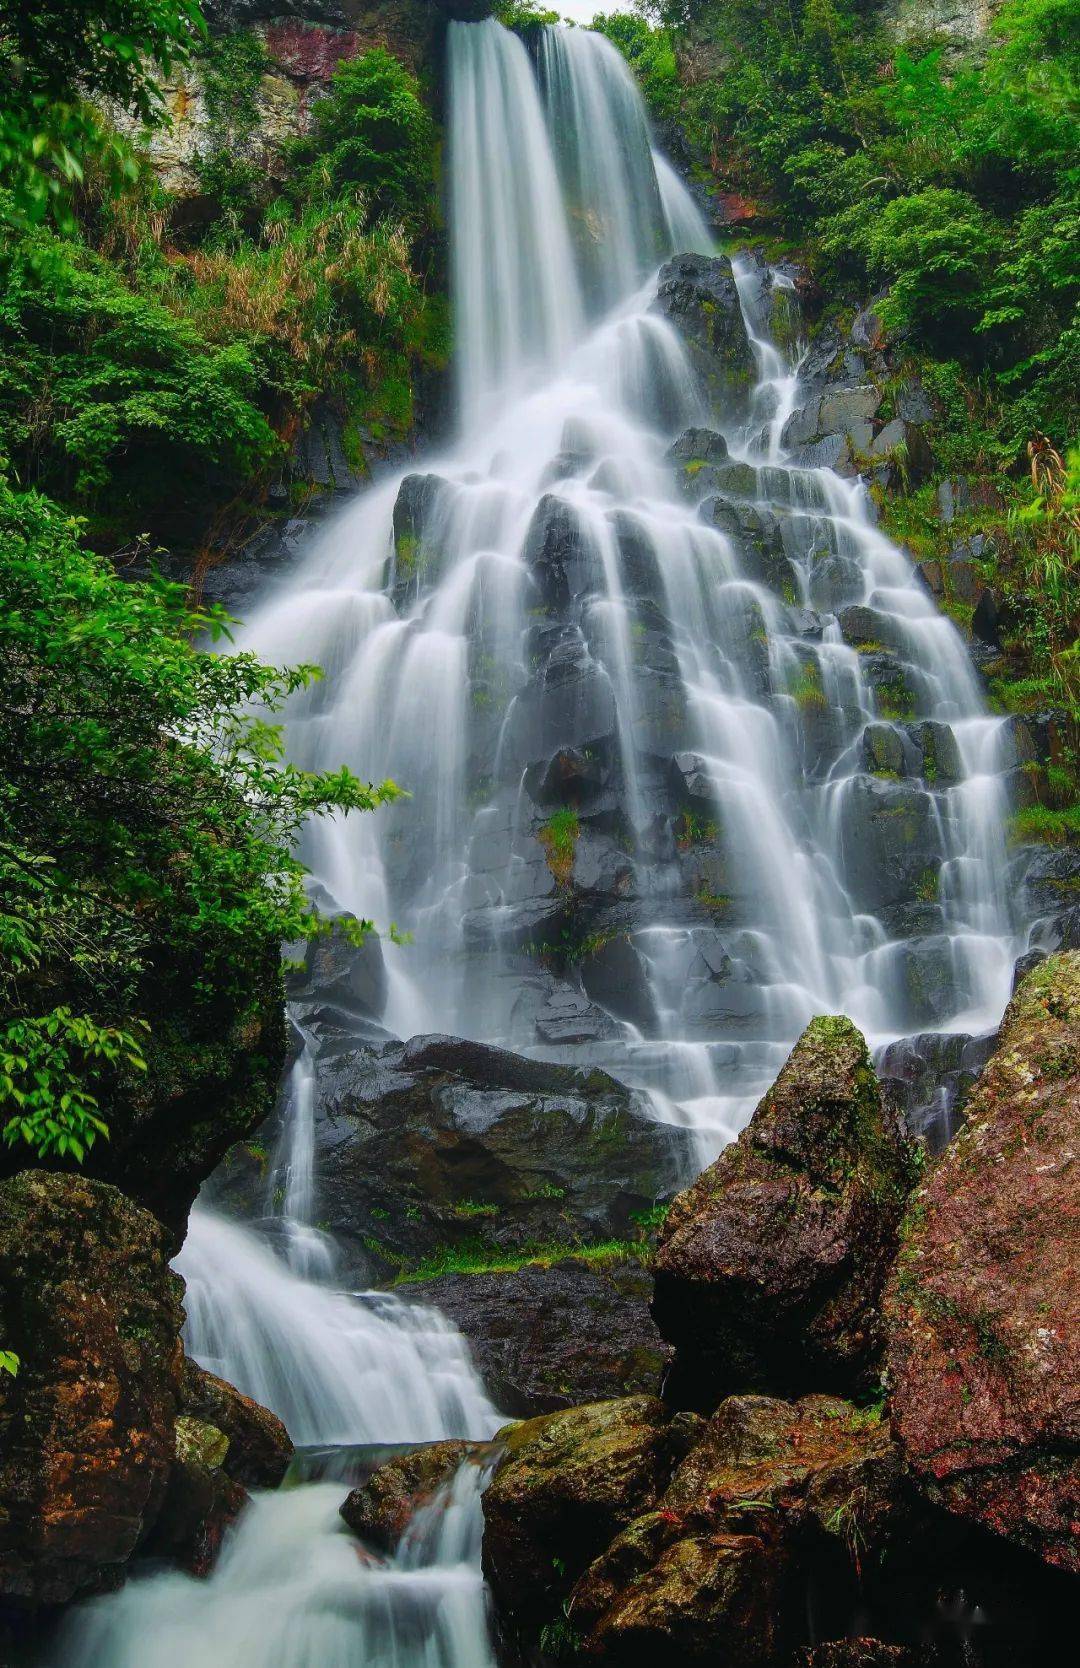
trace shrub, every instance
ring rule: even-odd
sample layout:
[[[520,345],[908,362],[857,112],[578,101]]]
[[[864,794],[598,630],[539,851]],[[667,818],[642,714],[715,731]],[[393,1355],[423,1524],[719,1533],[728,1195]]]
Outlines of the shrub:
[[[378,47],[337,65],[327,94],[314,106],[310,133],[287,146],[287,157],[296,173],[293,192],[298,198],[310,193],[325,201],[346,191],[361,192],[371,217],[389,214],[413,225],[429,211],[434,191],[434,126],[419,96],[417,84],[405,67],[384,48]]]

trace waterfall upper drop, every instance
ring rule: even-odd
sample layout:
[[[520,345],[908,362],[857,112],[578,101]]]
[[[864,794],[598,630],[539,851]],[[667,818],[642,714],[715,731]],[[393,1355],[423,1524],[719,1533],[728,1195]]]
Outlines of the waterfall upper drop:
[[[538,31],[539,84],[523,41],[492,20],[477,24],[451,23],[448,34],[450,209],[456,364],[461,415],[466,431],[491,418],[502,404],[546,379],[581,337],[585,322],[633,293],[668,252],[709,245],[704,225],[681,184],[652,153],[645,113],[630,71],[613,45],[591,31],[548,28]]]
[[[791,280],[753,260],[674,262],[657,297],[655,265],[678,241],[708,245],[688,192],[652,149],[639,97],[611,44],[585,31],[540,30],[533,51],[491,21],[450,27],[450,204],[463,438],[449,455],[370,494],[331,526],[298,573],[253,618],[242,642],[273,660],[320,659],[331,675],[291,706],[287,744],[298,763],[346,762],[365,778],[393,775],[413,797],[358,823],[326,822],[312,833],[306,856],[334,900],[409,927],[412,947],[381,946],[389,998],[377,1017],[401,1034],[432,1029],[606,1067],[649,1093],[660,1116],[697,1125],[706,1151],[734,1135],[813,1013],[844,1010],[878,1043],[918,1030],[990,1031],[1007,999],[1015,940],[1003,845],[1002,724],[987,717],[962,641],[915,581],[909,561],[874,528],[861,483],[791,459],[785,436],[801,398]],[[701,283],[707,344],[693,358],[670,318]]]

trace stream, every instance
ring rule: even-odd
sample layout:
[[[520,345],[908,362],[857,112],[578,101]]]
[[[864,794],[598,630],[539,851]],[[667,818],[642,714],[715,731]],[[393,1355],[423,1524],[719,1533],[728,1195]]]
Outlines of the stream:
[[[658,268],[673,254],[713,250],[703,219],[672,168],[654,151],[638,90],[616,49],[585,29],[543,28],[533,52],[493,21],[449,26],[449,195],[459,432],[445,452],[373,487],[330,521],[248,620],[237,645],[275,663],[318,662],[327,675],[286,712],[288,755],[306,768],[348,765],[365,780],[393,776],[412,796],[370,817],[324,819],[306,835],[304,854],[325,907],[396,922],[412,942],[382,941],[376,1036],[438,1032],[605,1070],[647,1095],[658,1120],[690,1127],[702,1165],[738,1133],[811,1016],[846,1012],[877,1050],[919,1029],[982,1035],[1000,1020],[1022,936],[1006,880],[1004,723],[988,715],[963,642],[916,580],[909,559],[876,528],[864,483],[792,461],[784,432],[799,404],[803,353],[789,274],[738,256],[732,268],[757,377],[740,410],[718,423],[677,331],[655,304]],[[494,1434],[500,1423],[457,1332],[437,1314],[387,1293],[339,1290],[312,1183],[312,1100],[319,1046],[308,1037],[291,1072],[275,1235],[262,1236],[200,1201],[177,1266],[187,1282],[188,1352],[280,1415],[308,1462],[242,1515],[207,1581],[153,1571],[72,1613],[58,1645],[54,1668],[484,1668],[493,1658],[480,1563],[482,1464],[466,1463],[389,1559],[366,1554],[338,1518],[354,1450]],[[667,450],[683,430],[721,427],[747,509],[780,525],[788,580],[779,590],[742,569],[735,539],[680,490]],[[928,854],[926,883],[909,900],[882,888],[867,818],[885,808]],[[574,886],[589,901],[589,938],[562,954],[573,931],[547,855],[559,781],[577,782],[570,835]],[[867,731],[892,731],[901,750],[928,724],[943,767],[911,789],[867,768]],[[837,614],[864,607],[911,700],[902,716],[889,717],[860,648],[845,638]],[[549,1020],[570,997],[588,1012],[579,1032]],[[672,772],[684,801],[680,838],[671,837]]]

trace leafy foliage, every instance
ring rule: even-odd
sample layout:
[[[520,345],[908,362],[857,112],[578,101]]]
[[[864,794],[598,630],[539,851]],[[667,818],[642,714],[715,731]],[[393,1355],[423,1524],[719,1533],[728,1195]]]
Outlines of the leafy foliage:
[[[889,286],[884,319],[922,350],[946,354],[993,395],[996,462],[1016,461],[1034,430],[1066,446],[1080,427],[1080,178],[1075,161],[1080,116],[1080,15],[1070,0],[1006,0],[993,22],[990,51],[946,52],[933,40],[899,49],[866,0],[659,0],[647,8],[659,24],[646,50],[640,18],[598,19],[635,66],[658,116],[672,116],[672,78],[654,67],[666,63],[673,31],[688,30],[693,49],[717,69],[680,88],[675,113],[696,156],[717,182],[762,203],[788,234],[811,246],[818,274],[830,288],[865,295],[873,285]]]
[[[0,451],[27,486],[37,486],[87,514],[89,534],[100,548],[116,547],[140,533],[198,550],[209,526],[244,525],[308,402],[329,393],[353,427],[379,434],[406,431],[413,418],[412,391],[416,367],[446,359],[447,309],[419,271],[418,255],[434,221],[434,128],[410,74],[382,48],[341,66],[330,92],[318,105],[316,131],[298,142],[280,180],[249,158],[257,91],[268,60],[259,37],[239,33],[213,39],[197,59],[210,117],[209,136],[195,165],[211,218],[173,240],[170,201],[142,162],[120,190],[110,170],[88,162],[78,197],[79,222],[66,238],[22,228],[0,260]]]
[[[6,674],[0,700],[0,1073],[4,1140],[29,1144],[37,1154],[79,1158],[106,1131],[108,1098],[144,1066],[159,1017],[201,1011],[218,1031],[254,1000],[262,970],[281,942],[331,930],[307,899],[295,842],[306,818],[374,808],[398,795],[394,784],[365,785],[345,770],[308,776],[283,760],[280,733],[265,716],[316,675],[314,669],[276,670],[249,656],[196,652],[190,634],[225,631],[224,615],[190,609],[184,589],[164,582],[125,583],[78,542],[78,526],[45,498],[0,487],[0,585],[6,600],[0,635]],[[352,921],[348,929],[359,939],[370,924]]]
[[[0,172],[9,190],[0,202],[0,222],[37,223],[50,216],[69,232],[73,225],[69,193],[81,181],[89,158],[108,169],[117,179],[131,172],[130,160],[88,98],[114,101],[147,123],[162,120],[163,106],[158,76],[187,61],[206,28],[196,0],[43,0],[30,6],[23,0],[0,0]]]
[[[295,175],[291,189],[297,198],[313,193],[321,200],[335,200],[344,192],[361,193],[371,215],[388,214],[403,223],[414,224],[430,211],[434,190],[434,126],[420,99],[415,80],[395,57],[383,48],[376,47],[350,60],[342,60],[334,71],[329,90],[314,106],[310,133],[291,143],[286,154]]]

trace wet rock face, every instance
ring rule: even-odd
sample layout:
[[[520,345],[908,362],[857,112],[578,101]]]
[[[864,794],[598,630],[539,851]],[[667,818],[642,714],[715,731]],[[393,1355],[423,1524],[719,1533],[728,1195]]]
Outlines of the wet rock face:
[[[595,1267],[570,1258],[550,1266],[530,1265],[514,1271],[467,1275],[449,1275],[401,1288],[403,1295],[436,1307],[455,1324],[467,1339],[475,1366],[493,1403],[508,1414],[527,1418],[607,1397],[657,1392],[670,1354],[649,1313],[653,1279],[642,1265],[631,1262]]]
[[[894,1425],[908,1462],[931,1496],[955,1513],[1035,1552],[1049,1564],[1080,1573],[1080,1422],[1080,1289],[1075,1276],[1080,1240],[1080,1191],[1076,1179],[1080,1138],[1080,954],[1068,953],[1048,959],[1024,980],[1006,1012],[998,1046],[968,1103],[966,1124],[909,1203],[885,1307]]]
[[[460,1440],[448,1440],[427,1445],[396,1456],[378,1469],[359,1487],[352,1490],[341,1507],[341,1516],[353,1532],[366,1542],[384,1552],[393,1553],[410,1520],[420,1508],[430,1503],[441,1486],[448,1482],[461,1464],[470,1456],[485,1452],[488,1445]]]
[[[283,1480],[293,1454],[293,1445],[281,1420],[269,1410],[242,1394],[231,1385],[187,1359],[184,1364],[182,1403],[185,1416],[215,1429],[226,1442],[225,1451],[219,1463],[226,1474],[244,1488],[276,1488]]]
[[[901,1520],[901,1467],[886,1426],[841,1401],[815,1395],[793,1404],[762,1397],[732,1397],[719,1407],[653,1509],[632,1521],[581,1577],[571,1595],[567,1612],[590,1657],[619,1664],[646,1664],[675,1649],[691,1661],[716,1662],[717,1639],[724,1641],[720,1660],[743,1668],[780,1662],[804,1635],[805,1574],[816,1565],[842,1584],[855,1524],[864,1555],[883,1544]]]
[[[17,1377],[0,1376],[0,1595],[15,1608],[59,1603],[114,1585],[161,1508],[174,1458],[174,1423],[182,1395],[181,1282],[167,1267],[171,1246],[163,1227],[112,1187],[80,1177],[27,1170],[0,1186],[0,1338],[21,1358]]]
[[[198,1576],[206,1575],[216,1560],[224,1535],[248,1501],[246,1489],[229,1474],[224,1464],[230,1446],[228,1437],[215,1427],[183,1413],[177,1418],[174,1433],[174,1457],[162,1506],[143,1549],[150,1557],[165,1558]]]
[[[753,356],[745,331],[730,261],[725,257],[684,254],[667,263],[660,271],[655,309],[679,329],[703,388],[716,413],[729,421],[739,420],[748,410],[750,393],[755,375]]]
[[[656,1504],[678,1459],[684,1432],[657,1399],[639,1396],[584,1406],[534,1419],[499,1434],[507,1450],[482,1498],[485,1524],[483,1551],[484,1570],[500,1609],[523,1639],[535,1638],[540,1629],[560,1616],[562,1602],[576,1579],[630,1521]]]
[[[323,1060],[317,1092],[315,1182],[321,1219],[360,1274],[383,1276],[444,1246],[481,1245],[496,1250],[520,1250],[539,1244],[591,1243],[637,1235],[636,1217],[670,1195],[694,1166],[689,1133],[656,1123],[643,1099],[600,1071],[586,1072],[522,1058],[503,1050],[447,1037],[418,1037],[409,1042]]]
[[[884,1102],[862,1036],[846,1018],[819,1018],[810,1024],[740,1138],[675,1201],[660,1235],[653,1312],[662,1333],[677,1349],[668,1394],[685,1405],[708,1409],[724,1394],[741,1389],[793,1390],[858,1385],[871,1372],[882,1345],[877,1303],[897,1242],[897,1230],[912,1172],[912,1155],[895,1115]]]

